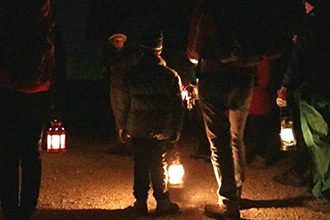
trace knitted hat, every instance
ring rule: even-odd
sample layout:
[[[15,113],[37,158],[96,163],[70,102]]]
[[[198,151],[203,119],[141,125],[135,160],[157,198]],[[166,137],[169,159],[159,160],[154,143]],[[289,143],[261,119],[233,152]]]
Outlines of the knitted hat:
[[[152,29],[147,30],[143,36],[141,41],[140,46],[145,49],[156,50],[154,51],[162,50],[163,44],[163,35],[162,30],[158,29],[154,29],[150,28]]]

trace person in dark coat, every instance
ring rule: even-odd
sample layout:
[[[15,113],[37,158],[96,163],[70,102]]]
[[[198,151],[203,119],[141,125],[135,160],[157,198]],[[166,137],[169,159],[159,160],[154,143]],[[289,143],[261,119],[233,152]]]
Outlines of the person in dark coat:
[[[243,184],[245,177],[245,166],[246,166],[244,141],[243,141],[245,125],[249,109],[256,70],[255,66],[260,63],[263,57],[276,57],[280,55],[285,36],[281,29],[286,15],[283,1],[251,1],[247,2],[235,1],[201,0],[191,21],[187,50],[187,55],[192,64],[201,64],[198,88],[199,94],[199,101],[210,146],[213,169],[219,188],[217,192],[218,200],[216,204],[209,204],[205,206],[205,213],[209,218],[234,219],[240,219],[239,204]],[[273,9],[281,8],[281,12]]]
[[[157,201],[156,213],[160,215],[169,214],[174,214],[179,212],[179,208],[177,204],[171,202],[164,176],[164,159],[166,152],[166,147],[168,142],[174,143],[179,140],[183,122],[183,116],[184,108],[181,96],[181,89],[182,85],[180,76],[176,71],[167,66],[165,61],[161,57],[163,37],[161,31],[151,29],[146,31],[145,36],[143,36],[140,46],[143,51],[143,55],[139,63],[135,66],[126,74],[122,84],[118,91],[118,101],[116,122],[122,142],[129,142],[133,149],[134,169],[134,182],[133,193],[136,200],[132,209],[135,213],[144,215],[148,213],[147,201],[149,188],[151,183],[153,190],[153,195]]]
[[[2,6],[0,14],[1,18],[0,51],[0,190],[1,206],[3,213],[4,220],[30,220],[38,202],[40,188],[42,167],[41,159],[41,155],[43,140],[43,135],[46,123],[50,119],[51,97],[51,90],[53,86],[53,82],[52,78],[54,53],[55,48],[53,39],[49,32],[55,25],[52,14],[52,10],[50,0],[43,0],[35,1],[12,1],[8,2]],[[32,57],[36,54],[30,54],[19,56],[12,57],[10,52],[16,49],[19,53],[31,45],[21,44],[27,39],[35,39],[32,37],[26,37],[28,33],[34,36],[44,32],[48,33],[41,38],[34,45],[42,45],[41,40],[45,41],[47,46],[43,47],[42,59],[33,61]],[[38,63],[37,68],[31,68],[31,72],[27,71],[27,67],[31,66],[32,62]],[[34,29],[30,27],[23,26],[31,23],[34,28],[38,27],[41,22],[43,29]],[[9,63],[17,57],[23,62],[16,63]],[[32,79],[24,76],[38,75],[37,79]],[[12,24],[16,22],[22,26],[18,27]],[[23,30],[27,31],[25,36],[21,34]],[[33,44],[29,40],[28,44]]]
[[[304,1],[307,17],[305,23],[297,34],[297,41],[293,50],[291,59],[286,72],[284,75],[281,88],[278,91],[278,96],[276,101],[279,107],[285,107],[290,103],[287,103],[287,93],[293,90],[300,110],[300,122],[302,134],[312,162],[312,174],[313,180],[312,193],[315,198],[315,200],[305,202],[306,207],[318,211],[330,212],[330,134],[329,130],[330,122],[330,86],[328,82],[330,65],[330,45],[329,41],[330,37],[330,27],[329,23],[330,15],[330,5],[328,1],[322,0],[308,0]]]

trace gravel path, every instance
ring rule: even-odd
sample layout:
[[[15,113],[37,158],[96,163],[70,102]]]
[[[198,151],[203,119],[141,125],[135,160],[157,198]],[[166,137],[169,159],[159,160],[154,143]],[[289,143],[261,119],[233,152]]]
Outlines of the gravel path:
[[[216,184],[210,163],[199,160],[193,160],[188,156],[192,151],[192,142],[188,137],[183,137],[176,147],[186,171],[184,188],[170,188],[171,198],[180,205],[181,212],[178,216],[158,217],[150,216],[139,218],[130,215],[123,209],[135,202],[132,193],[132,174],[133,164],[131,158],[106,154],[105,151],[113,144],[113,140],[93,140],[87,137],[68,134],[68,150],[63,153],[43,153],[43,171],[41,191],[38,207],[33,219],[38,220],[124,220],[139,219],[143,220],[154,219],[169,219],[200,220],[209,219],[202,214],[205,203],[213,203],[217,201],[216,192]],[[244,185],[242,197],[247,201],[241,211],[242,218],[254,220],[289,220],[302,219],[325,220],[330,219],[330,214],[326,214],[307,210],[300,203],[305,199],[309,199],[310,195],[305,187],[293,187],[280,185],[272,181],[273,176],[283,171],[288,165],[288,159],[282,159],[266,170],[255,170],[247,167],[247,179]],[[156,203],[150,194],[148,203],[150,212],[154,211]],[[171,150],[168,155],[170,155],[175,151]]]

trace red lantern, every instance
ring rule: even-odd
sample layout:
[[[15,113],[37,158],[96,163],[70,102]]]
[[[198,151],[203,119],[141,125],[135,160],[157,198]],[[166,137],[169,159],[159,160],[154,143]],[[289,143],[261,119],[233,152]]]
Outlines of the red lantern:
[[[62,122],[61,122],[57,120],[53,120],[51,123],[51,126],[48,131],[47,136],[47,152],[64,152],[66,149],[65,140],[66,142],[66,136],[64,127],[62,126]]]

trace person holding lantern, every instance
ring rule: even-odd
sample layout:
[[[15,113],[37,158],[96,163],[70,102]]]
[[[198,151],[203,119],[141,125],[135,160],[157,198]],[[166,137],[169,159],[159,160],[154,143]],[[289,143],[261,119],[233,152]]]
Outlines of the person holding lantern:
[[[53,64],[55,47],[51,31],[55,25],[52,15],[52,9],[50,0],[35,0],[19,1],[13,0],[1,6],[0,13],[1,20],[0,47],[0,197],[4,220],[30,220],[36,208],[39,196],[41,177],[41,155],[44,126],[50,118],[51,96],[53,85]]]
[[[300,110],[300,121],[301,129],[305,144],[311,157],[312,167],[312,176],[313,180],[312,193],[315,198],[314,200],[304,202],[306,208],[318,211],[330,212],[330,132],[329,128],[330,124],[330,86],[328,82],[330,63],[330,45],[329,41],[330,37],[330,26],[328,21],[330,20],[330,3],[325,0],[303,0],[307,16],[305,22],[297,34],[297,41],[293,50],[292,57],[282,81],[282,85],[278,92],[278,96],[276,102],[279,107],[285,107],[290,103],[287,103],[287,98],[288,92],[293,91]]]
[[[256,65],[262,61],[263,57],[277,58],[280,54],[286,37],[282,29],[288,13],[284,1],[252,1],[247,2],[235,1],[201,0],[191,21],[187,50],[188,59],[195,65],[201,62],[201,71],[198,84],[199,100],[211,151],[211,160],[218,185],[218,203],[206,205],[204,210],[206,215],[211,218],[224,219],[240,219],[239,205],[243,183],[245,178],[245,148],[243,140],[245,125],[250,105],[254,77],[256,73]],[[276,8],[281,8],[280,13]]]
[[[128,71],[118,92],[118,101],[116,123],[122,143],[129,142],[133,149],[134,171],[134,179],[133,194],[136,200],[133,206],[128,209],[139,215],[144,215],[148,214],[147,200],[149,188],[151,183],[153,190],[153,195],[157,201],[156,215],[176,214],[180,211],[178,205],[170,200],[169,193],[165,180],[164,165],[165,156],[168,143],[173,143],[179,140],[183,123],[183,119],[184,107],[181,95],[181,89],[182,85],[180,76],[176,71],[167,66],[161,55],[163,44],[163,38],[162,31],[156,26],[151,26],[145,32],[140,44],[143,54],[138,64]]]

